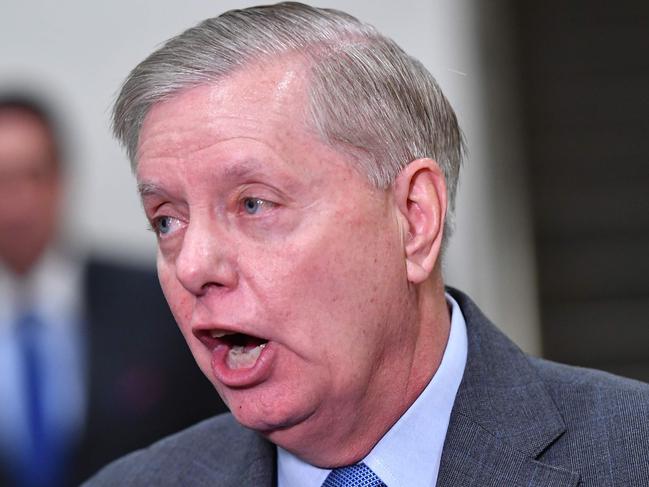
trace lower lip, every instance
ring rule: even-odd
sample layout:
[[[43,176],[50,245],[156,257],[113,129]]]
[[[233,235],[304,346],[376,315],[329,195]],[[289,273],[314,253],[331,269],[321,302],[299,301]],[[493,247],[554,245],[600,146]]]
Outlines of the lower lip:
[[[271,342],[267,342],[256,361],[252,367],[234,369],[228,366],[227,359],[229,347],[225,345],[219,345],[212,350],[211,362],[212,372],[216,380],[229,387],[241,388],[248,387],[252,387],[265,381],[270,375],[275,354],[275,345]]]

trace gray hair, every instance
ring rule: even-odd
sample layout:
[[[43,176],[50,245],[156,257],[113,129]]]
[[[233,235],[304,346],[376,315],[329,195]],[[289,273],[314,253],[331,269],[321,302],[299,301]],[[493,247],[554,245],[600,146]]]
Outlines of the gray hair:
[[[450,237],[458,175],[464,153],[463,137],[453,110],[433,77],[419,61],[406,54],[395,42],[379,33],[376,29],[341,11],[317,8],[294,2],[229,11],[217,17],[206,20],[171,39],[134,68],[122,86],[113,110],[113,127],[115,135],[125,147],[134,169],[136,165],[139,133],[144,119],[152,105],[191,87],[213,83],[252,62],[288,54],[302,55],[310,76],[310,105],[308,109],[312,125],[323,141],[340,149],[353,149],[359,167],[377,188],[388,188],[408,162],[421,158],[431,158],[437,161],[445,176],[449,203],[446,217],[445,242]]]

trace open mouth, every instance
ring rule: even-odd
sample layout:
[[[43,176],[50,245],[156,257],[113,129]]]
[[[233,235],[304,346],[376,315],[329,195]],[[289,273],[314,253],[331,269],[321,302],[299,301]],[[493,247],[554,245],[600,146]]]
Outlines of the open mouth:
[[[197,333],[197,337],[209,348],[214,349],[221,346],[227,347],[226,363],[229,368],[234,369],[239,369],[250,368],[254,366],[261,353],[267,344],[268,340],[242,333],[230,332],[215,330],[203,330]]]

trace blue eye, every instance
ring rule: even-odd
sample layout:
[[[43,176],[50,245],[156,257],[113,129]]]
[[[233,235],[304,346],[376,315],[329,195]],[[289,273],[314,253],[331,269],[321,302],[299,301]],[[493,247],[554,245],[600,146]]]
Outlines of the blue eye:
[[[161,236],[166,235],[172,231],[172,217],[166,216],[162,216],[157,218],[153,222],[153,229],[155,233]]]
[[[258,198],[245,198],[243,201],[243,207],[246,213],[253,215],[259,212],[259,211],[266,203],[265,201]]]

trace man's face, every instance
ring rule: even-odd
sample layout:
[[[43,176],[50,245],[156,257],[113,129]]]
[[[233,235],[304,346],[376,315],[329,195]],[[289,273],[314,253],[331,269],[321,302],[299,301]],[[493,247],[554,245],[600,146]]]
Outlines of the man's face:
[[[0,259],[17,273],[26,272],[34,263],[53,237],[57,225],[60,187],[50,131],[36,116],[23,109],[0,109]]]
[[[373,418],[371,411],[401,389],[390,372],[408,368],[415,331],[411,314],[400,222],[391,191],[376,190],[352,166],[351,158],[321,142],[305,125],[306,93],[303,75],[289,64],[245,69],[214,85],[197,87],[152,107],[141,131],[137,174],[146,213],[159,237],[158,270],[165,296],[200,368],[216,388],[240,423],[265,433],[271,440],[296,452],[326,431],[329,438],[343,437]]]

